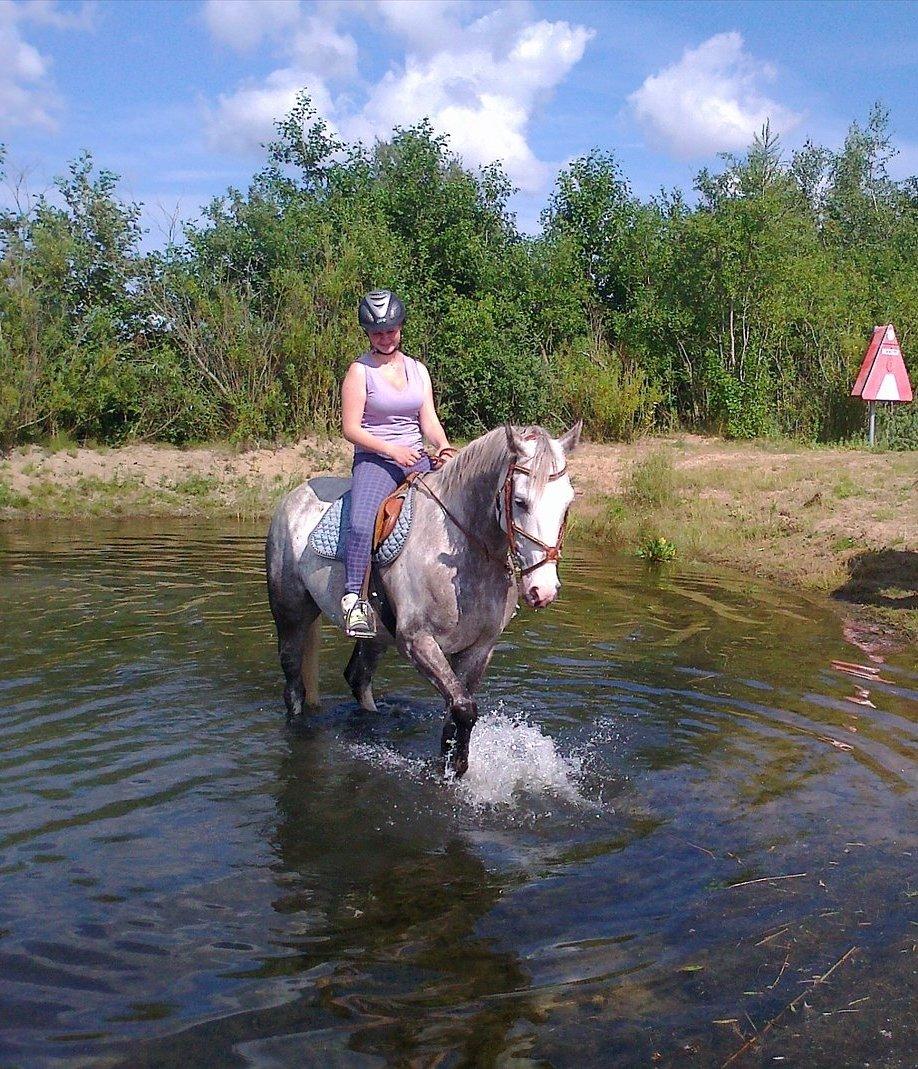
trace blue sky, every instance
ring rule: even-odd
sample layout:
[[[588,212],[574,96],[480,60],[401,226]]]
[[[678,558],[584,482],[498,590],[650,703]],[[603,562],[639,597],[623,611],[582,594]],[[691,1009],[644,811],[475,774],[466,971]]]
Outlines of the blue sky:
[[[501,157],[520,192],[513,201],[522,226],[534,231],[560,165],[594,147],[613,151],[637,194],[648,197],[663,187],[690,190],[694,174],[720,151],[741,150],[767,116],[789,151],[808,139],[837,148],[851,120],[863,121],[875,100],[890,108],[893,137],[901,152],[890,168],[897,179],[918,173],[918,5],[906,2],[587,2],[446,2],[442,0],[99,0],[0,0],[0,139],[7,147],[9,177],[23,172],[29,192],[43,191],[81,149],[90,148],[99,164],[122,175],[122,195],[144,202],[149,245],[160,244],[172,218],[193,218],[200,205],[232,184],[244,187],[265,158],[259,146],[301,87],[308,87],[321,112],[345,138],[370,140],[428,114],[470,165]]]

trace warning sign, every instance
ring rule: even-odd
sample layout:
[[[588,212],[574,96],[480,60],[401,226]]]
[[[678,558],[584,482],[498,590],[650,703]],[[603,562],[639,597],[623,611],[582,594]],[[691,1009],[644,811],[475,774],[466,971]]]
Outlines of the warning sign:
[[[852,391],[852,396],[859,396],[866,401],[880,401],[907,402],[912,400],[913,395],[899,344],[893,325],[875,326],[874,331]]]

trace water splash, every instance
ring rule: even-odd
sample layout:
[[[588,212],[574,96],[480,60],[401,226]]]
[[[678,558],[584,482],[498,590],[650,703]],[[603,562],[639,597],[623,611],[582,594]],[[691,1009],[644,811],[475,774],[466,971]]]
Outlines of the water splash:
[[[477,808],[516,806],[520,801],[549,798],[579,805],[589,804],[580,791],[587,756],[578,752],[567,756],[560,752],[555,741],[545,734],[522,713],[507,714],[499,708],[480,716],[472,735],[468,771],[460,780],[444,780],[439,761],[406,755],[381,742],[350,744],[347,749],[353,756],[395,773],[437,784],[451,783],[462,800]]]
[[[582,765],[579,758],[565,756],[559,752],[553,739],[543,733],[522,714],[507,715],[499,710],[481,716],[472,735],[468,771],[458,783],[460,794],[475,806],[511,805],[520,795],[535,796],[547,794],[570,802],[584,803],[579,788]]]

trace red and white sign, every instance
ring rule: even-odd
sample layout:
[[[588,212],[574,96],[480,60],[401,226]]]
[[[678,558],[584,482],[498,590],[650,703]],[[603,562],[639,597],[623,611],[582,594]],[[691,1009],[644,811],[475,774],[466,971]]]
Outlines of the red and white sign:
[[[896,334],[892,323],[884,326],[875,327],[874,331],[852,391],[852,396],[859,396],[866,401],[894,401],[907,402],[912,400],[913,394]]]

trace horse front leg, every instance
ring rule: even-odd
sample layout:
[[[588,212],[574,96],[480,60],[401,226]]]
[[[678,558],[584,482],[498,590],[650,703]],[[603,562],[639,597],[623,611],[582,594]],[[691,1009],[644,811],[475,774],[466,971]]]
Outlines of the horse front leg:
[[[458,779],[467,771],[469,744],[471,733],[478,716],[477,705],[464,685],[460,681],[437,642],[428,634],[406,635],[400,633],[397,637],[400,651],[412,661],[419,670],[443,696],[447,704],[447,719],[441,738],[441,753],[445,761],[445,765]]]
[[[450,658],[450,663],[461,684],[471,696],[476,693],[493,654],[493,643],[484,642],[459,652]]]

